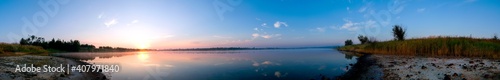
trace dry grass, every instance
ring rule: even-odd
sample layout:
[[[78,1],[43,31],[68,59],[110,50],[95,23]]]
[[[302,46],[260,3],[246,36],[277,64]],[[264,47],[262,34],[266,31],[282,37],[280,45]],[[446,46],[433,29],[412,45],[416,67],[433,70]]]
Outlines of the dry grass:
[[[405,55],[429,56],[444,56],[467,57],[472,57],[491,58],[500,59],[500,40],[485,39],[481,39],[464,37],[433,37],[431,38],[423,38],[411,39],[403,41],[389,41],[370,44],[357,45],[347,46],[339,48],[339,50],[350,51],[377,54]]]
[[[24,45],[14,44],[0,43],[0,56],[10,56],[23,55],[27,54],[36,55],[47,55],[48,53],[49,52],[41,47],[37,46]]]

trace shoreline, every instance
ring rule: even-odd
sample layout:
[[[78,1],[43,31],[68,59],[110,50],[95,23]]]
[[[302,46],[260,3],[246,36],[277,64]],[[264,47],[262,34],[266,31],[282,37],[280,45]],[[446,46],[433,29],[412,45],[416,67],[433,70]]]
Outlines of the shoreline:
[[[337,78],[337,79],[344,80],[368,80],[366,79],[375,80],[382,80],[381,77],[383,73],[379,67],[377,66],[375,66],[377,62],[376,58],[375,58],[371,56],[375,56],[371,54],[364,54],[363,52],[363,55],[361,57],[357,58],[357,62],[353,65],[352,66],[350,70],[343,75]]]
[[[438,79],[443,80],[475,80],[500,79],[500,60],[479,58],[452,57],[435,57],[413,56],[384,55],[370,54],[366,54],[358,58],[358,62],[345,74],[340,77],[340,79],[349,80],[353,79],[356,80],[363,80],[367,79],[376,80],[383,80],[387,79],[391,80],[396,79],[396,80],[401,79],[429,79],[434,80]]]
[[[107,79],[104,75],[104,74],[97,72],[84,72],[84,73],[69,71],[69,74],[65,72],[15,72],[15,69],[17,65],[32,64],[35,66],[48,65],[52,66],[57,65],[64,65],[68,64],[72,66],[75,65],[88,65],[90,64],[84,62],[72,59],[58,57],[52,56],[44,56],[28,55],[24,55],[22,56],[12,56],[0,57],[0,80],[19,79],[50,79],[55,80],[53,79],[62,80],[107,80]]]

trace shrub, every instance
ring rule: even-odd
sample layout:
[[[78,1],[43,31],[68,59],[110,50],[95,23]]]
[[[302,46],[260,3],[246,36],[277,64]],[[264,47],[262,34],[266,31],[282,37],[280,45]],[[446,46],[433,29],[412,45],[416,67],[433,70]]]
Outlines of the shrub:
[[[353,44],[352,40],[346,40],[345,42],[345,46],[353,45]]]
[[[368,38],[366,36],[360,35],[359,34],[358,38],[361,43],[361,44],[365,44],[368,40]]]

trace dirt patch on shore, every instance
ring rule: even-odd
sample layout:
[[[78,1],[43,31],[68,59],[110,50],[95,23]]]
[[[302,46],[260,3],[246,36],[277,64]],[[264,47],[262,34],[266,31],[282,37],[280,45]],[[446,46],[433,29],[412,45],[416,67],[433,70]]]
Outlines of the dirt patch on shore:
[[[437,79],[444,80],[442,79],[449,80],[458,80],[456,79],[463,80],[463,79],[470,80],[477,80],[500,79],[500,60],[481,59],[475,58],[442,58],[422,57],[406,56],[379,55],[375,56],[372,56],[378,59],[377,65],[381,67],[384,71],[384,79],[393,79],[397,78],[406,79],[424,79],[437,80]]]

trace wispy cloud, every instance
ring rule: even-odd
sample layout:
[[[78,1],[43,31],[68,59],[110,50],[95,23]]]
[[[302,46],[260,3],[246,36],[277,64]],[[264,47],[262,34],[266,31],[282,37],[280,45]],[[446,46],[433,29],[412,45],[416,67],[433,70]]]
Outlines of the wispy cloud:
[[[259,34],[257,33],[253,33],[252,35],[253,39],[260,37],[259,36]]]
[[[360,29],[364,27],[366,28],[375,27],[376,27],[376,22],[372,20],[370,20],[363,22],[353,22],[349,20],[345,20],[346,24],[345,22],[340,28],[341,30],[344,29],[351,31],[355,31]]]
[[[467,4],[477,2],[477,0],[464,0],[464,1],[459,3],[455,5],[455,7],[459,7]]]
[[[119,22],[115,19],[113,19],[109,21],[104,23],[107,27],[109,27],[118,23]]]
[[[263,31],[263,29],[259,28],[261,29],[257,28],[252,29],[258,32]]]
[[[282,24],[283,25],[286,27],[288,27],[288,23],[287,25],[286,22],[284,22],[276,21],[274,24],[275,29],[276,28],[280,28]]]
[[[358,12],[362,13],[366,11],[368,7],[361,7],[358,11]]]
[[[263,35],[260,37],[267,39],[268,39],[281,36],[281,34],[273,34],[271,35]]]
[[[323,27],[317,27],[313,29],[310,30],[312,31],[321,32],[325,32],[325,28]]]
[[[101,14],[98,15],[98,19],[100,19],[104,16],[102,12]]]
[[[133,19],[132,24],[140,22],[138,20],[134,20]]]
[[[219,38],[226,38],[224,39],[233,38],[231,37],[221,36],[217,35],[213,35],[212,37]]]
[[[421,13],[423,12],[427,9],[425,8],[420,8],[416,10],[418,11],[416,12]]]
[[[263,27],[267,27],[267,23],[262,23],[261,26]]]
[[[348,21],[339,28],[341,29],[346,29],[350,31],[354,31],[359,29],[359,27],[354,25],[360,24],[358,23],[353,23],[352,21]]]

